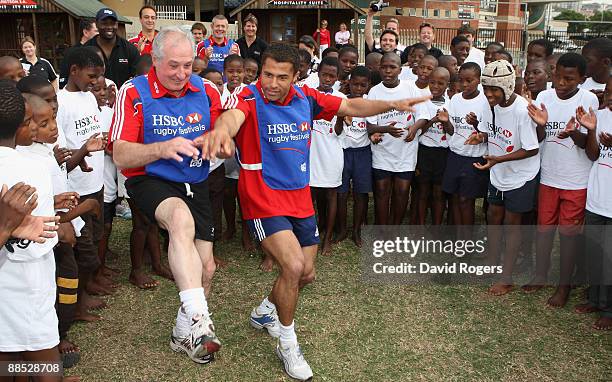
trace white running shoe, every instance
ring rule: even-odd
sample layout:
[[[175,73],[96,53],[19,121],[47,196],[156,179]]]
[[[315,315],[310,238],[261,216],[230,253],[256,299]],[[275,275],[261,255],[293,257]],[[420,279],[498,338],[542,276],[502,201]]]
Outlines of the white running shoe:
[[[214,359],[213,354],[220,349],[221,344],[214,332],[214,326],[210,318],[197,315],[192,318],[191,334],[186,337],[175,336],[174,329],[171,338],[170,347],[176,352],[185,352],[194,362],[201,363],[207,363]]]
[[[253,328],[260,330],[267,330],[268,334],[274,338],[280,338],[280,329],[278,316],[276,310],[274,310],[268,314],[263,314],[258,312],[258,306],[252,310],[250,318],[250,323]]]
[[[282,347],[279,340],[276,349],[276,353],[280,360],[282,361],[285,372],[292,378],[302,381],[311,381],[313,376],[312,370],[305,359],[298,344],[292,345],[288,347]]]

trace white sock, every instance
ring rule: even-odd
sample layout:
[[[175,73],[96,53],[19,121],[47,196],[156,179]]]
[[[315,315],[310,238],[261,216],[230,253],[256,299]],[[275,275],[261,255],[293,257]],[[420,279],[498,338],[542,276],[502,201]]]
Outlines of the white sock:
[[[181,305],[178,310],[176,321],[175,332],[175,336],[184,337],[190,335],[191,325],[191,319],[189,318]]]
[[[280,343],[282,347],[287,347],[291,345],[297,345],[297,336],[294,329],[296,327],[293,320],[289,326],[285,326],[281,323],[279,323],[280,329]]]
[[[179,294],[180,300],[188,318],[191,319],[195,315],[199,314],[207,316],[209,315],[208,309],[207,302],[205,297],[203,288],[193,288],[188,290],[180,291]]]
[[[268,297],[266,297],[261,303],[258,308],[257,311],[262,314],[269,314],[273,312],[276,309],[275,304],[271,303],[268,299]]]

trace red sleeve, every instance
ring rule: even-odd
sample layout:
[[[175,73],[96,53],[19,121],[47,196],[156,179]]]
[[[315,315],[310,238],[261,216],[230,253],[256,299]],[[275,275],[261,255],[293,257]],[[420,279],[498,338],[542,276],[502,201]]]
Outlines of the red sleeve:
[[[204,88],[208,97],[210,101],[210,121],[211,131],[214,127],[214,125],[217,118],[221,113],[223,109],[222,108],[220,96],[218,90],[214,84],[208,80],[204,80]]]
[[[254,103],[254,97],[251,91],[248,87],[244,86],[241,91],[234,91],[226,101],[223,107],[226,110],[233,109],[237,109],[243,112],[246,120],[250,114],[251,110],[249,102]]]
[[[304,85],[301,88],[311,104],[313,111],[313,120],[322,119],[330,121],[335,117],[341,105],[343,99],[337,96],[321,92]]]
[[[199,43],[198,44],[196,48],[196,55],[201,58],[204,58],[205,55],[203,47],[204,47],[204,41],[206,40],[204,40]]]
[[[113,118],[109,135],[109,149],[112,149],[112,142],[116,140],[121,140],[136,143],[143,143],[143,128],[142,105],[139,94],[134,86],[130,81],[123,85],[119,91],[114,108]]]

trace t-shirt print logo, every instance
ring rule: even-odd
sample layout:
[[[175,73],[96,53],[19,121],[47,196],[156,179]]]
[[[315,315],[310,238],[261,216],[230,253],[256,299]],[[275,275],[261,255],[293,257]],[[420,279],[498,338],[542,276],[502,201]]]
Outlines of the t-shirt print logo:
[[[302,132],[308,131],[310,127],[309,126],[308,122],[302,122],[299,127]]]
[[[192,124],[200,122],[202,118],[202,115],[196,112],[197,113],[192,113],[186,116],[186,118],[185,118],[187,122]]]
[[[5,247],[10,253],[14,253],[15,251],[15,246],[20,249],[26,249],[32,242],[32,241],[24,239],[20,239],[12,238],[5,243]]]

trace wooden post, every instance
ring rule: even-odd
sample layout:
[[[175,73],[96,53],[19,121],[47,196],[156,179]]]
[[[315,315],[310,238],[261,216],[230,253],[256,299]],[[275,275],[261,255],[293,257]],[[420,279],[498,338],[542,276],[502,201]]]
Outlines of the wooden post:
[[[71,15],[67,14],[68,20],[70,39],[70,44],[71,46],[75,45],[77,41],[77,40],[81,37],[76,35],[76,30],[75,21],[73,17]]]
[[[201,6],[200,1],[202,0],[194,0],[194,5],[195,21],[201,21],[201,15],[200,17],[201,11]]]
[[[237,29],[238,27],[237,33],[237,37],[242,36],[243,27],[242,24],[242,13],[240,10],[237,15]]]
[[[38,38],[38,30],[37,25],[36,14],[34,11],[32,14],[32,20],[34,36],[33,37],[36,44],[38,47],[40,44]],[[40,50],[39,49],[38,54],[41,54]]]
[[[353,44],[355,47],[359,47],[358,36],[359,26],[358,28],[359,16],[358,12],[355,11],[354,14],[354,19],[355,21],[353,27],[353,32],[352,39]]]
[[[321,18],[321,14],[320,7],[317,7],[317,24],[316,26],[318,30],[320,28]],[[321,35],[319,32],[317,35],[317,43],[320,53],[320,39]],[[315,54],[317,53],[315,50]]]
[[[224,6],[224,0],[218,0],[218,14],[223,15],[225,11]]]

